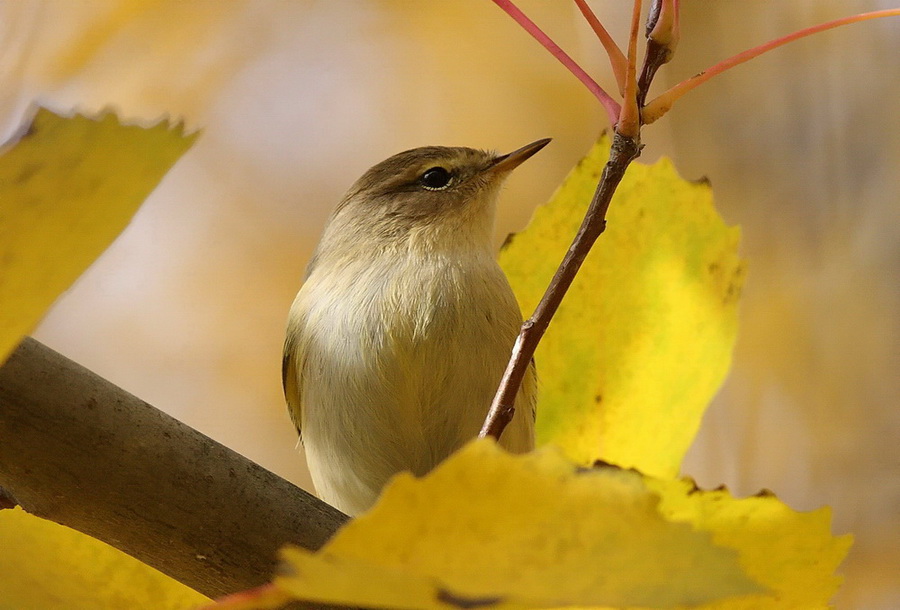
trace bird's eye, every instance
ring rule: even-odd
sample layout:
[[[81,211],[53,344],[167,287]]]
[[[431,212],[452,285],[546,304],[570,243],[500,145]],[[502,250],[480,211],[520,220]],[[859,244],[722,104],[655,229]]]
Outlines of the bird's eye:
[[[425,171],[421,176],[420,181],[423,187],[428,190],[442,190],[448,187],[452,181],[452,176],[449,171],[442,167],[434,167]]]

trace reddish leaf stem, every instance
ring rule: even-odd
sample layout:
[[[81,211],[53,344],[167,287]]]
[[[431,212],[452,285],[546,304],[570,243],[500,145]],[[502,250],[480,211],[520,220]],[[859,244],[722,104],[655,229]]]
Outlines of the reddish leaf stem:
[[[900,16],[900,9],[887,9],[842,18],[800,30],[745,51],[716,64],[708,69],[676,85],[648,103],[641,113],[644,124],[649,124],[655,121],[669,111],[674,103],[686,93],[726,70],[750,60],[766,52],[799,39],[830,29],[866,20],[892,16]]]
[[[615,100],[545,33],[516,6],[509,0],[491,0],[503,10],[543,46],[574,75],[580,80],[605,108],[611,124],[615,124],[619,116],[620,106]]]
[[[233,608],[245,610],[251,608],[280,608],[292,600],[291,595],[280,588],[274,583],[268,583],[257,587],[233,593],[216,599],[213,604],[202,607],[198,610],[226,610]]]
[[[624,54],[619,48],[602,24],[587,4],[586,0],[574,0],[577,6],[597,36],[604,48],[610,61],[611,67],[617,83],[620,95],[624,95],[627,64],[627,60]]]
[[[625,85],[625,91],[622,108],[616,128],[617,133],[639,140],[640,124],[640,113],[637,101],[636,65],[637,61],[637,40],[640,28],[640,20],[642,0],[634,0],[632,18],[627,55],[627,65]]]

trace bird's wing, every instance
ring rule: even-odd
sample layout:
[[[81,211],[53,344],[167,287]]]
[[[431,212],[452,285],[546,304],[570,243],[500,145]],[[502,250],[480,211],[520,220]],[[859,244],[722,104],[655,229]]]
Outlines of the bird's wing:
[[[307,320],[306,306],[301,305],[301,295],[317,263],[318,253],[316,251],[307,266],[303,286],[291,306],[284,345],[282,365],[282,377],[284,393],[290,416],[300,436],[299,442],[302,443],[302,431],[301,426],[303,409],[302,400],[302,378],[306,348],[306,342],[304,337]]]
[[[283,389],[290,416],[300,436],[302,443],[302,433],[301,426],[302,416],[301,389],[302,343],[299,336],[301,325],[292,325],[288,328],[284,346],[282,368]]]

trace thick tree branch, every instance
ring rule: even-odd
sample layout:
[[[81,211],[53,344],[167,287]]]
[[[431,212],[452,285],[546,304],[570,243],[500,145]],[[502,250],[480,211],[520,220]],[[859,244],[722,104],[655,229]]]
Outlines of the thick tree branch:
[[[320,548],[348,517],[297,487],[167,415],[34,340],[26,339],[0,370],[0,499],[0,507],[16,502],[28,512],[79,530],[112,545],[212,598],[269,581],[276,564],[275,551],[287,541],[312,550]]]

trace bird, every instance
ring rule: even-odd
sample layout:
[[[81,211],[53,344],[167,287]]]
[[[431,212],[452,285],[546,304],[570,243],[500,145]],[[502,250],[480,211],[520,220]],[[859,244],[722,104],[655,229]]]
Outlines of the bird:
[[[493,230],[499,191],[509,173],[551,141],[543,138],[505,155],[464,147],[427,146],[401,152],[371,167],[354,183],[331,214],[289,312],[283,354],[283,385],[288,411],[301,439],[317,496],[352,517],[372,508],[385,484],[400,471],[422,476],[479,433],[522,323],[522,315],[513,292],[495,257]],[[498,443],[515,454],[533,450],[537,385],[533,362],[516,397],[514,416]]]

